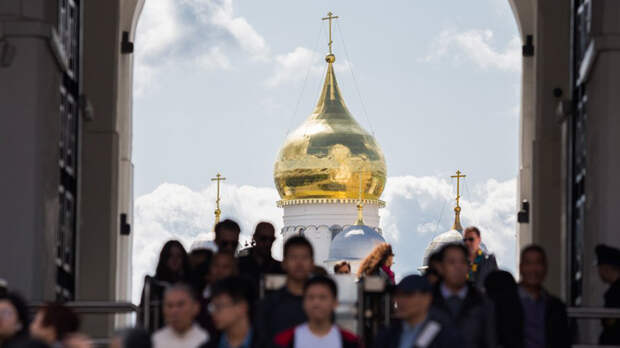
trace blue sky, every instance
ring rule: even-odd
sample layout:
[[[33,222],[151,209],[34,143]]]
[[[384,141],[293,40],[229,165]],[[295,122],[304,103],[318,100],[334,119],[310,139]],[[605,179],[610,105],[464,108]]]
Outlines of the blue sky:
[[[275,207],[277,196],[273,183],[273,163],[286,135],[309,115],[317,100],[325,66],[323,59],[327,51],[327,24],[319,20],[330,10],[340,17],[333,31],[337,78],[349,109],[357,120],[375,136],[385,155],[389,176],[384,198],[389,205],[380,212],[386,239],[395,245],[397,275],[416,271],[429,240],[451,226],[454,186],[449,178],[458,168],[468,175],[464,192],[463,223],[481,225],[486,245],[500,255],[499,264],[514,271],[516,190],[518,154],[521,46],[512,12],[506,0],[393,1],[382,3],[358,0],[319,1],[249,0],[147,0],[136,34],[134,99],[133,160],[135,167],[135,219],[134,288],[145,273],[151,272],[159,246],[168,238],[178,238],[188,245],[198,236],[207,236],[212,224],[214,187],[208,179],[220,170],[227,178],[223,195],[223,214],[243,222],[242,238],[247,239],[254,224],[264,218],[281,227],[281,210]]]

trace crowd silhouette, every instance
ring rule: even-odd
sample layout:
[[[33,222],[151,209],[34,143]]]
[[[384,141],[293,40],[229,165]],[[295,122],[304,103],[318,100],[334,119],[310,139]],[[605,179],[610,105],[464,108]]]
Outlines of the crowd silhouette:
[[[569,320],[565,304],[543,287],[547,272],[547,258],[544,248],[530,244],[521,250],[518,284],[510,272],[498,269],[495,256],[483,251],[480,230],[473,226],[464,230],[462,243],[448,243],[428,257],[427,266],[420,275],[406,275],[397,283],[391,267],[396,257],[389,243],[377,244],[355,271],[347,259],[334,264],[332,276],[315,264],[313,245],[301,235],[290,237],[284,242],[282,262],[275,260],[270,253],[276,237],[274,226],[263,221],[255,227],[251,247],[239,250],[240,225],[231,220],[223,220],[215,226],[215,248],[199,246],[188,253],[179,241],[171,240],[164,244],[153,276],[146,276],[136,326],[116,332],[109,342],[109,347],[269,348],[351,348],[364,346],[398,348],[427,347],[504,348],[567,348],[575,342],[576,323]],[[24,299],[9,289],[0,289],[0,347],[51,347],[84,348],[93,346],[92,340],[80,333],[80,318],[68,307],[59,303],[48,303],[38,308],[31,319],[32,309]],[[383,291],[389,305],[387,312],[380,314],[389,319],[380,329],[359,337],[337,324],[337,315],[340,279],[356,282],[370,278],[379,279],[386,285]],[[596,249],[599,275],[610,287],[605,296],[605,306],[620,309],[620,250],[600,244]],[[620,324],[619,320],[603,319],[599,345],[620,345]],[[279,287],[269,288],[266,278],[275,276],[282,280]],[[380,309],[371,306],[363,316],[370,322]]]

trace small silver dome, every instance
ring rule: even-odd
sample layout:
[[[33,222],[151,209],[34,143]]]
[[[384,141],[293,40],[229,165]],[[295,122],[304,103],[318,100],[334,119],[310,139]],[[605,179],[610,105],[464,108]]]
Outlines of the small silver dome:
[[[362,260],[369,254],[376,245],[385,242],[384,238],[374,229],[365,225],[352,225],[345,228],[334,237],[331,243],[328,259],[327,261],[352,260]]]
[[[434,238],[433,239],[425,250],[423,262],[423,266],[427,266],[428,259],[430,255],[439,250],[444,245],[452,243],[463,243],[463,236],[459,231],[455,230],[450,230],[439,235]]]

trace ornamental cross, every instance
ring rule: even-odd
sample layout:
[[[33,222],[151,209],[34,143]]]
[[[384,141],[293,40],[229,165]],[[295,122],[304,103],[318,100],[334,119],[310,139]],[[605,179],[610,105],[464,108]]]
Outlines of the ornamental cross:
[[[221,213],[220,206],[220,182],[226,180],[226,178],[224,177],[219,173],[218,172],[215,178],[211,178],[211,181],[216,181],[217,183],[217,192],[216,201],[215,220],[215,224],[219,223]]]
[[[332,36],[332,21],[333,19],[337,19],[340,17],[336,16],[335,15],[334,17],[332,12],[328,12],[327,17],[322,18],[322,20],[329,20],[329,44],[328,42],[329,50],[329,54],[332,54],[332,43],[333,45]]]
[[[457,170],[456,175],[450,177],[452,178],[456,178],[457,180],[457,195],[456,199],[457,207],[459,206],[460,194],[460,179],[467,177],[459,170]]]

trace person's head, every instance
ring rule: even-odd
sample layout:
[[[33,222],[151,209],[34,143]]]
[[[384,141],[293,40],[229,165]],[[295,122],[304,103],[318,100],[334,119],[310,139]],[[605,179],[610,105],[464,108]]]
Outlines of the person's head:
[[[213,255],[213,251],[208,249],[201,248],[191,250],[189,255],[189,259],[190,267],[194,270],[200,266],[206,263],[210,263],[211,259]]]
[[[532,244],[523,248],[521,252],[520,259],[519,269],[521,277],[521,283],[527,287],[536,288],[541,288],[547,273],[547,259],[545,251],[541,246]]]
[[[271,256],[271,250],[273,243],[275,240],[275,228],[271,223],[267,222],[261,222],[257,224],[253,237],[254,245],[253,251],[258,255],[264,258],[267,258]]]
[[[161,250],[155,277],[156,279],[171,282],[175,282],[181,280],[188,275],[189,269],[189,260],[185,249],[179,241],[175,240],[171,240],[166,242]]]
[[[309,321],[321,322],[334,319],[334,313],[338,305],[338,298],[337,285],[332,279],[327,276],[314,276],[306,281],[303,292],[303,307]]]
[[[209,280],[213,282],[238,274],[237,261],[233,255],[229,253],[217,252],[213,257],[209,273]]]
[[[396,286],[394,294],[394,301],[396,305],[396,315],[399,319],[407,321],[419,318],[424,318],[427,314],[432,301],[432,286],[425,277],[418,275],[410,275],[403,278]]]
[[[230,277],[218,281],[213,285],[212,292],[212,299],[208,307],[209,311],[212,316],[216,329],[222,331],[226,331],[238,323],[245,320],[250,321],[252,317],[251,311],[255,302],[253,285],[245,279],[241,277]]]
[[[516,299],[518,295],[518,290],[516,282],[514,278],[511,273],[503,270],[496,270],[490,273],[489,273],[484,282],[484,287],[487,295],[493,300],[499,300],[504,299],[511,297]]]
[[[464,231],[464,236],[463,241],[468,250],[470,254],[472,254],[480,249],[481,237],[480,230],[474,226],[469,226]]]
[[[601,244],[596,246],[595,251],[597,255],[597,266],[599,275],[601,280],[607,284],[611,284],[620,279],[620,249]]]
[[[310,276],[314,268],[314,252],[311,244],[304,236],[294,236],[287,239],[284,245],[282,267],[287,274],[287,277],[296,281],[306,281]]]
[[[199,314],[200,307],[192,288],[188,285],[181,283],[177,283],[166,289],[164,297],[163,308],[164,319],[167,325],[173,330],[178,333],[183,333],[190,329],[193,323],[195,318]]]
[[[432,286],[437,283],[441,280],[440,270],[440,266],[441,262],[440,253],[436,251],[431,254],[428,259],[427,264],[427,268],[424,273],[424,275]]]
[[[223,252],[233,254],[236,252],[239,242],[240,227],[234,220],[226,219],[216,224],[215,229],[215,243],[218,248],[218,252]]]
[[[365,275],[371,275],[383,266],[391,267],[393,263],[393,254],[391,245],[387,243],[381,243],[376,245],[373,249],[365,258],[361,263],[358,272],[358,277],[361,277]]]
[[[38,310],[30,326],[30,332],[31,336],[52,345],[55,342],[64,340],[70,334],[78,331],[80,322],[78,316],[70,308],[58,303],[48,303]]]
[[[440,272],[444,282],[448,287],[455,288],[461,288],[466,284],[468,271],[469,271],[468,256],[468,251],[466,247],[461,244],[451,243],[443,246],[440,251]]]
[[[340,261],[334,265],[334,273],[337,274],[350,274],[351,272],[351,265],[346,261]]]
[[[29,323],[29,314],[27,305],[20,295],[15,293],[7,292],[0,296],[0,343],[14,337],[23,336],[27,335]]]
[[[110,343],[110,348],[152,348],[152,342],[151,338],[149,334],[146,330],[139,328],[128,328],[116,332]]]

